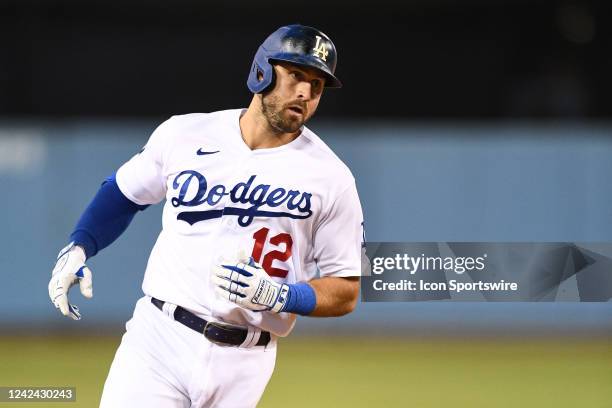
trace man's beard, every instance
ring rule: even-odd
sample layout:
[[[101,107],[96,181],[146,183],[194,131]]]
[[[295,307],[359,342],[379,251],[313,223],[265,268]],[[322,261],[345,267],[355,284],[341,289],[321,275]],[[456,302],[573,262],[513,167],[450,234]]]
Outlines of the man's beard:
[[[286,115],[286,106],[281,106],[277,96],[269,95],[262,95],[261,102],[261,108],[263,114],[271,128],[278,134],[287,133],[295,133],[303,126],[306,120],[306,106],[299,103],[300,102],[291,102],[294,104],[300,104],[302,107],[303,114],[299,117]]]

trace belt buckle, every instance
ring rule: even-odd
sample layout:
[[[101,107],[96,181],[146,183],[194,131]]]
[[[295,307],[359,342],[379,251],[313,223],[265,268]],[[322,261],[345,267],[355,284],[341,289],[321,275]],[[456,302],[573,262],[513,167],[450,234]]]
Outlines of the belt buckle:
[[[217,328],[225,331],[234,329],[232,330],[240,329],[240,327],[221,323],[218,322],[208,321],[203,329],[203,333],[206,338],[213,343],[218,345],[227,347],[230,346],[237,347],[239,344],[234,344],[219,340],[210,332],[210,328]]]

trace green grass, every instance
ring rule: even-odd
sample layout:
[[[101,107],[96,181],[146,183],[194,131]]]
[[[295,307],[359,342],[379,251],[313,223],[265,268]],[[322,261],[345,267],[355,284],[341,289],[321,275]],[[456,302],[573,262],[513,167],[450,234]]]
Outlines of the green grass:
[[[414,407],[418,408],[439,407],[465,408],[486,407],[564,407],[605,408],[612,407],[612,345],[609,341],[512,340],[408,340],[384,338],[320,338],[289,338],[281,341],[275,372],[260,404],[260,408],[279,407]],[[0,337],[0,386],[56,386],[69,385],[77,387],[77,402],[61,404],[0,403],[0,407],[96,407],[107,371],[119,341],[118,337],[67,338],[47,337]]]
[[[77,402],[67,403],[0,403],[0,408],[11,406],[23,408],[31,407],[40,408],[45,406],[58,407],[97,407],[102,389],[103,383],[121,338],[119,337],[17,337],[0,339],[0,386],[76,386]]]
[[[290,399],[292,407],[441,407],[552,407],[556,408],[567,407],[612,407],[612,344],[608,342],[559,342],[554,340],[496,341],[451,341],[447,339],[434,341],[408,341],[385,339],[313,339],[309,341],[288,341],[281,345],[276,370],[259,407],[280,407],[288,396],[299,396]]]

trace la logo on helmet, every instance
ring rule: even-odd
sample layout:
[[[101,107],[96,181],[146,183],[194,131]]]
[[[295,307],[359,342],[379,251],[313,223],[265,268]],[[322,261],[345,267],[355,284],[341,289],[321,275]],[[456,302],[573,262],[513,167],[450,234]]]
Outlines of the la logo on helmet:
[[[316,38],[317,39],[315,47],[313,49],[314,52],[313,55],[325,61],[328,54],[328,50],[326,49],[325,44],[320,42],[321,38],[322,37],[317,35]]]

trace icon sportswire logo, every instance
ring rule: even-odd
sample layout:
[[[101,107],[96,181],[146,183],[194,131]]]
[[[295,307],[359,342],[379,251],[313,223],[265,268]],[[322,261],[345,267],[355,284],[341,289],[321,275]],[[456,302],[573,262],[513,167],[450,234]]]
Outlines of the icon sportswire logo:
[[[220,184],[209,187],[205,176],[195,170],[186,170],[181,172],[174,178],[172,186],[179,194],[171,199],[171,204],[175,207],[193,207],[203,205],[215,206],[227,196],[230,202],[236,204],[249,204],[248,208],[228,206],[222,209],[214,209],[198,211],[185,211],[178,214],[177,219],[182,220],[192,225],[200,221],[234,215],[238,217],[238,224],[243,227],[250,225],[255,217],[283,217],[295,219],[304,219],[312,216],[311,201],[312,193],[288,189],[281,187],[273,187],[269,184],[255,184],[256,175],[251,175],[246,182],[240,182],[230,188]],[[193,193],[193,186],[197,186],[197,192]],[[192,186],[191,190],[188,195],[189,186]]]
[[[215,151],[203,151],[202,148],[199,148],[196,153],[198,155],[205,155],[214,154],[219,152],[219,150]]]

